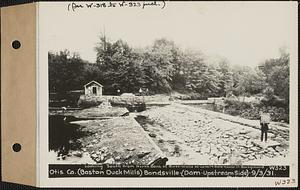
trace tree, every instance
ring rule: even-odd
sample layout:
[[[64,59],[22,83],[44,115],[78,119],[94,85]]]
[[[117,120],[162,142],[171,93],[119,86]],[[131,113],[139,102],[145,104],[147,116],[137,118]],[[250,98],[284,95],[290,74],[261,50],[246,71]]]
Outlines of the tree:
[[[290,58],[289,53],[283,50],[281,50],[281,54],[279,58],[275,58],[266,60],[260,67],[261,71],[266,75],[266,81],[274,90],[274,94],[280,97],[280,98],[284,98],[287,101],[289,101],[289,70]]]
[[[207,97],[210,96],[217,96],[220,89],[219,85],[220,81],[219,82],[220,77],[219,73],[213,65],[207,65],[203,63],[201,64],[197,64],[192,67],[189,70],[187,85],[188,89],[189,89]]]
[[[217,70],[219,73],[220,78],[219,79],[219,95],[222,96],[226,97],[227,94],[232,94],[233,90],[233,84],[234,86],[233,78],[233,74],[231,70],[230,66],[227,60],[223,58],[222,58],[220,62],[219,62],[217,66]]]
[[[97,53],[97,57],[96,62],[99,68],[103,73],[102,82],[105,88],[105,92],[109,94],[116,94],[118,89],[122,92],[134,92],[144,85],[144,81],[143,74],[144,72],[141,65],[141,59],[138,53],[135,53],[133,49],[129,47],[127,43],[121,40],[119,40],[113,43],[108,41],[105,37],[101,37],[99,42],[95,49]]]
[[[49,91],[52,92],[65,92],[70,90],[81,89],[84,83],[84,78],[83,74],[84,68],[84,61],[80,58],[78,54],[74,53],[72,55],[69,51],[65,50],[63,51],[59,51],[61,52],[55,54],[50,52],[48,54],[48,58],[49,86]]]
[[[180,51],[173,41],[171,41],[164,39],[155,40],[152,46],[146,50],[143,56],[143,66],[145,69],[146,78],[145,76],[147,86],[154,92],[170,92],[174,83],[172,83],[173,78],[174,74],[178,72],[179,65],[178,58],[179,60]]]

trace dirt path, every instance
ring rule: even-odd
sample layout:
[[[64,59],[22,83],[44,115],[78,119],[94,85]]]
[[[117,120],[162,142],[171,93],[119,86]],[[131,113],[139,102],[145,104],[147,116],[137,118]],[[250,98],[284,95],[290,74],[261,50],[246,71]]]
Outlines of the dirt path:
[[[185,164],[255,164],[272,164],[272,159],[277,164],[288,164],[288,155],[287,146],[288,142],[278,142],[275,135],[271,133],[269,135],[269,140],[267,144],[260,142],[260,130],[247,126],[221,119],[212,114],[201,112],[196,112],[189,106],[174,104],[163,107],[154,107],[139,114],[138,121],[166,155],[169,160],[166,164],[178,165]]]

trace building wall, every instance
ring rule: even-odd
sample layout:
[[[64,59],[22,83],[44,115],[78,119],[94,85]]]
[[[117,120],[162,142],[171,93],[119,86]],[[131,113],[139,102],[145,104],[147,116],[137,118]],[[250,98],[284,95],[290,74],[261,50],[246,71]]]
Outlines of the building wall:
[[[91,95],[98,96],[102,96],[102,87],[95,84],[91,84],[90,86],[86,86],[85,91],[85,95]],[[93,87],[96,87],[97,93],[98,94],[93,94]]]

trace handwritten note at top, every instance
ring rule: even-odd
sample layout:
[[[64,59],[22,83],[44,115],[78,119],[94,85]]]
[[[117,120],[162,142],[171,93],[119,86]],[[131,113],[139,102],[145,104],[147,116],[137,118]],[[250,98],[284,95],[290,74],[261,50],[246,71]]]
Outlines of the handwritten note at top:
[[[143,9],[153,7],[157,8],[164,9],[166,5],[165,1],[145,1],[141,2],[135,1],[131,1],[113,2],[108,1],[104,2],[89,2],[81,3],[73,2],[68,4],[67,9],[68,11],[72,11],[74,12],[83,9],[91,9],[110,8],[139,8]]]

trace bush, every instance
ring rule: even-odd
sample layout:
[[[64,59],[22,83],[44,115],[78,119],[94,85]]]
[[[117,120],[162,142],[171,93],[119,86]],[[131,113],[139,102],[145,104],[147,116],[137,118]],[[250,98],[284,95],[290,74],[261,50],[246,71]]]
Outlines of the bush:
[[[207,98],[208,97],[198,93],[188,93],[190,94],[181,95],[177,97],[174,97],[179,99],[182,100],[206,100]]]
[[[251,108],[252,107],[252,103],[248,102],[243,102],[236,100],[231,100],[225,99],[224,102],[226,106],[225,107],[229,106],[227,107],[231,106],[243,109]]]
[[[49,106],[52,107],[77,107],[77,103],[82,92],[74,93],[76,92],[62,92],[60,93],[49,93]]]
[[[288,110],[287,110],[283,108],[273,107],[269,106],[266,106],[262,107],[256,107],[252,109],[248,109],[243,112],[242,112],[240,116],[247,119],[251,119],[255,120],[260,118],[260,112],[269,112],[271,116],[271,120],[276,122],[280,122],[283,121],[288,123],[289,121],[289,115]]]
[[[282,122],[283,121],[288,123],[289,121],[289,111],[288,106],[286,106],[287,103],[283,100],[275,96],[274,95],[272,99],[263,99],[260,103],[240,102],[242,101],[232,100],[227,99],[224,101],[225,107],[225,113],[235,116],[240,116],[247,119],[256,120],[260,118],[260,112],[270,112],[272,121],[278,122]],[[216,106],[215,104],[212,110],[221,112],[222,110],[221,108]]]
[[[97,106],[101,104],[102,102],[97,101],[95,100],[91,100],[79,99],[78,102],[78,106],[81,108],[88,108]]]
[[[141,103],[137,105],[137,112],[141,112],[146,110],[146,104],[145,103]]]
[[[264,106],[272,106],[284,108],[288,108],[289,106],[288,102],[283,99],[280,99],[280,98],[276,96],[273,96],[269,98],[263,98],[261,101],[261,105]]]

